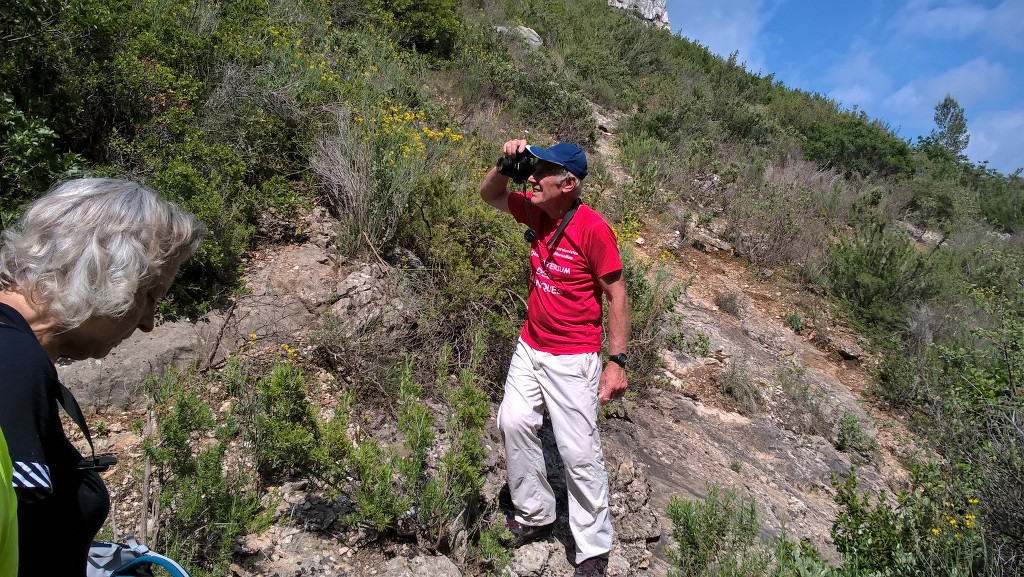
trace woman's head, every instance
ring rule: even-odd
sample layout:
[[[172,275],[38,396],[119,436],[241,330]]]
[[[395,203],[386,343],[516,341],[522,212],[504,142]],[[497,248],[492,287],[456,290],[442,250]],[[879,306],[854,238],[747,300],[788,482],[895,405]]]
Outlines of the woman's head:
[[[4,242],[0,250],[0,288],[18,291],[44,307],[61,330],[68,331],[95,317],[121,318],[130,314],[148,290],[165,283],[168,273],[172,277],[181,263],[195,252],[206,230],[193,216],[135,182],[111,179],[79,179],[62,183],[30,205],[17,225],[4,232]]]

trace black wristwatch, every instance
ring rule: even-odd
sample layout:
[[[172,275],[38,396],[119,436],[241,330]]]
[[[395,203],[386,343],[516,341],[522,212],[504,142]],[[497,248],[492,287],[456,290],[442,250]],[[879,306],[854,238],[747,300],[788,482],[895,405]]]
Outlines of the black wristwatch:
[[[608,360],[615,363],[619,365],[623,368],[626,368],[627,360],[627,354],[623,353],[613,355],[609,355]]]

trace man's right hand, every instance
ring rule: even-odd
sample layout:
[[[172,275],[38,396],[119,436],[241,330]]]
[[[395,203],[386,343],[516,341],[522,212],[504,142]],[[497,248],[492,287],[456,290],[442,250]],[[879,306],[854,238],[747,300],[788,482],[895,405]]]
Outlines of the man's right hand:
[[[509,192],[508,187],[509,178],[497,172],[496,168],[492,167],[485,176],[480,186],[479,192],[482,199],[488,204],[505,212],[510,212],[508,205]],[[503,143],[503,153],[506,157],[513,158],[526,150],[527,141],[522,139],[514,139]]]
[[[505,156],[511,158],[516,156],[526,150],[527,140],[517,139],[506,141],[503,147],[503,152]]]

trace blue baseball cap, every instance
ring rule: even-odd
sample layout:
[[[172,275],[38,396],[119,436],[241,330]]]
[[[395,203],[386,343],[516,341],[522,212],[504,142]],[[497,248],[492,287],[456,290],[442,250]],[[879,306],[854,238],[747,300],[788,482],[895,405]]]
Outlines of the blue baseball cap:
[[[587,161],[584,150],[574,144],[566,142],[561,142],[547,149],[531,145],[526,146],[527,152],[539,159],[563,167],[581,180],[588,176]]]

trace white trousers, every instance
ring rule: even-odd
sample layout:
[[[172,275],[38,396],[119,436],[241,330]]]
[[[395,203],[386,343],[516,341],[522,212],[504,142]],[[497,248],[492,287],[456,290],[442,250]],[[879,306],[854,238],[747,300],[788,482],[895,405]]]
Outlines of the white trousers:
[[[608,499],[608,482],[598,430],[598,390],[602,367],[598,353],[558,355],[537,351],[520,340],[510,365],[498,417],[498,424],[505,443],[508,482],[517,520],[526,525],[536,526],[555,522],[556,499],[547,478],[541,440],[537,434],[543,422],[543,409],[547,409],[560,455],[565,467],[568,496],[569,523],[577,546],[576,563],[591,557],[608,555],[612,547],[613,536]]]

